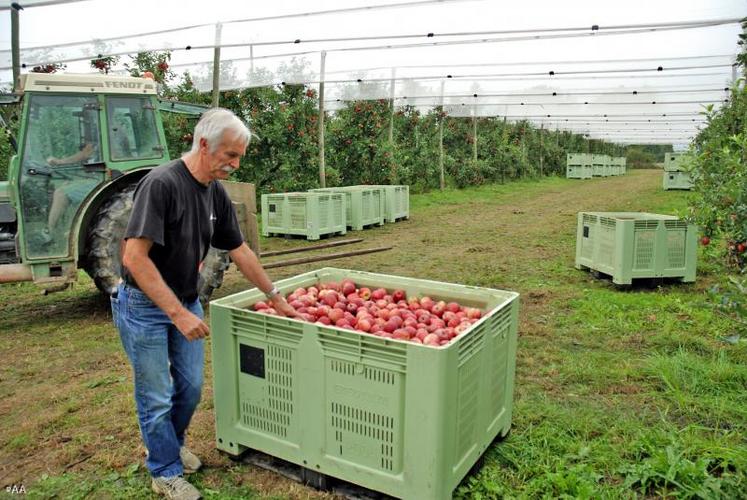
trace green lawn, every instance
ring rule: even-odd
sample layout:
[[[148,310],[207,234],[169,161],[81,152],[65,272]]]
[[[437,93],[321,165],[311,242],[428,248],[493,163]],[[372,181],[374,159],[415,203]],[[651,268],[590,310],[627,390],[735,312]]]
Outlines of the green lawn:
[[[721,279],[717,257],[700,255],[698,282],[621,290],[574,267],[576,213],[581,210],[685,213],[688,193],[662,191],[660,171],[644,171],[617,178],[574,181],[556,178],[411,196],[411,220],[345,236],[365,237],[365,242],[354,247],[395,245],[391,251],[335,261],[272,270],[273,278],[286,277],[326,265],[514,290],[522,295],[513,428],[508,440],[487,450],[484,466],[455,491],[456,498],[538,497],[609,498],[632,497],[747,498],[747,342],[727,337],[740,332],[707,307],[707,289]],[[33,284],[0,286],[2,326],[0,395],[0,486],[23,484],[32,498],[151,498],[131,395],[131,376],[107,308],[86,277],[71,290],[43,297]],[[232,463],[214,450],[211,364],[208,360],[206,388],[190,432],[191,446],[204,457],[207,468],[193,479],[208,498],[333,498],[253,467]],[[232,270],[218,296],[244,290],[248,285]],[[264,239],[261,246],[267,250],[306,245],[301,240]]]

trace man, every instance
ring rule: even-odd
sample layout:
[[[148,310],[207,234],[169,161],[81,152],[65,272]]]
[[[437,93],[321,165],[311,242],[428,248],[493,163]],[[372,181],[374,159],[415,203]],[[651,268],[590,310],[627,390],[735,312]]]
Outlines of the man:
[[[203,379],[204,339],[209,333],[197,294],[198,268],[210,245],[227,251],[244,276],[262,290],[280,313],[290,316],[296,315],[265,273],[256,256],[243,241],[234,211],[225,190],[217,180],[225,179],[236,170],[250,140],[250,131],[234,114],[224,109],[212,109],[204,114],[195,128],[192,149],[181,158],[156,168],[140,181],[135,191],[133,209],[125,235],[126,242],[123,253],[123,281],[112,301],[113,317],[134,372],[135,399],[141,434],[147,450],[146,464],[151,474],[153,490],[171,499],[190,500],[200,498],[199,491],[183,478],[183,474],[196,471],[201,465],[201,461],[184,446],[185,433],[200,398]]]

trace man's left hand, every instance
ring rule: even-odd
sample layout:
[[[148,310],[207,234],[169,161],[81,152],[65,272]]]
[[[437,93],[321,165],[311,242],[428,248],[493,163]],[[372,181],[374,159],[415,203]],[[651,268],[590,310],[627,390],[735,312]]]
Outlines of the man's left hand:
[[[281,295],[276,295],[270,300],[275,310],[282,315],[288,317],[299,317],[298,313],[293,307],[289,305],[286,299]]]

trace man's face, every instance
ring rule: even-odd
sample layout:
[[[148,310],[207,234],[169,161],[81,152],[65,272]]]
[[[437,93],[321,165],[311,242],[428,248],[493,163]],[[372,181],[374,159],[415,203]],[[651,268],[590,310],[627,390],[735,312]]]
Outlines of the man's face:
[[[245,154],[247,146],[243,139],[236,136],[229,132],[224,134],[221,141],[217,146],[214,151],[210,151],[210,146],[206,142],[202,145],[204,153],[209,169],[211,180],[224,180],[228,178],[231,173],[238,169],[240,160]]]

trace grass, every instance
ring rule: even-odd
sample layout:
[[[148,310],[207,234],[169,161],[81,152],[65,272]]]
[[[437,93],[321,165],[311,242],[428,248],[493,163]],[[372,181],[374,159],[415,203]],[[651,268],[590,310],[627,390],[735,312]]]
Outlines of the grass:
[[[747,346],[744,341],[733,344],[721,340],[735,331],[733,325],[706,307],[706,291],[720,279],[720,266],[713,255],[701,254],[697,284],[621,289],[573,268],[576,214],[579,210],[640,211],[684,214],[688,194],[660,190],[660,173],[653,170],[605,180],[571,181],[557,178],[411,196],[411,220],[359,233],[367,246],[396,245],[393,251],[333,261],[328,265],[520,291],[521,313],[513,428],[508,440],[487,450],[483,468],[466,478],[454,493],[457,498],[624,498],[647,497],[694,498],[747,498]],[[0,286],[0,312],[3,318],[0,383],[0,486],[24,484],[31,498],[151,498],[132,404],[130,372],[106,306],[86,277],[74,289],[44,297],[33,284]],[[210,360],[203,400],[191,427],[190,442],[208,466],[193,479],[208,498],[332,498],[247,465],[236,465],[215,452]],[[232,270],[218,296],[246,289],[247,283]],[[276,279],[327,265],[318,263],[272,270]],[[262,239],[263,250],[306,245],[301,240]]]

